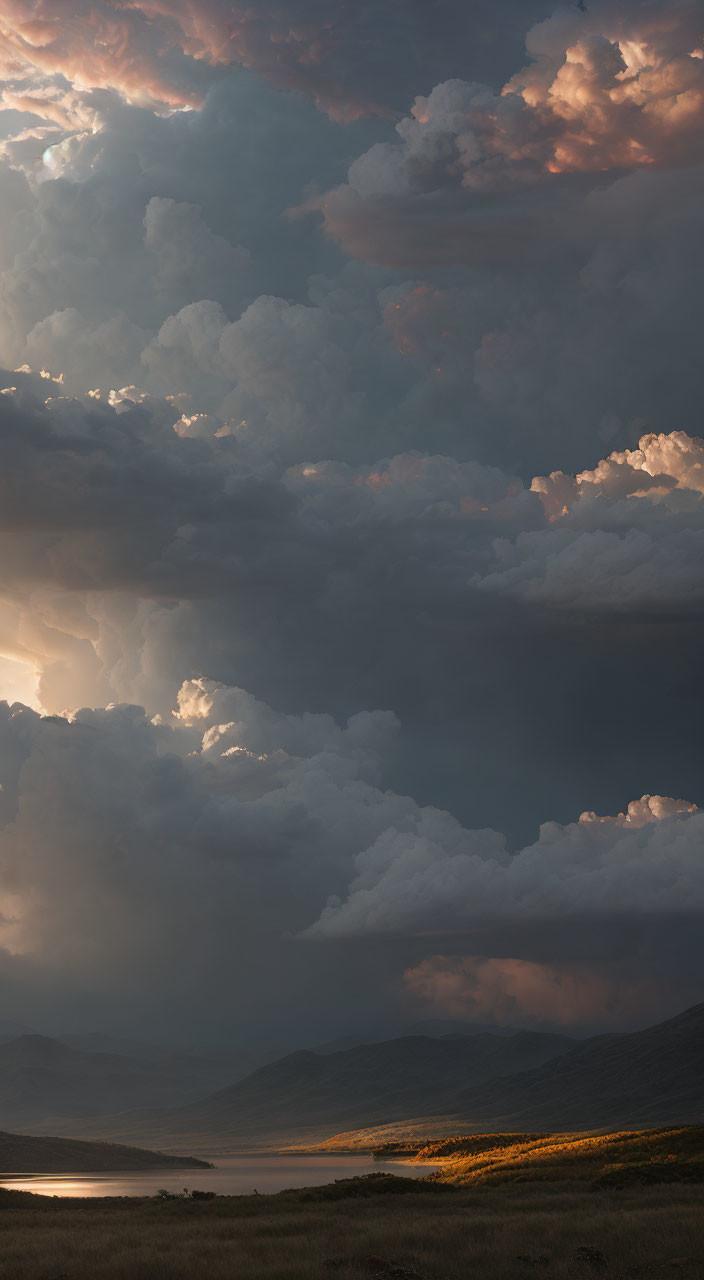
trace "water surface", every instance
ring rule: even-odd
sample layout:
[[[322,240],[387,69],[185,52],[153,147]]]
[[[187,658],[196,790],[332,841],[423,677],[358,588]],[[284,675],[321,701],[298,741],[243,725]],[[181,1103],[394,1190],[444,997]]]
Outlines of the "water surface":
[[[10,1189],[31,1191],[42,1195],[63,1197],[148,1196],[163,1188],[171,1192],[198,1189],[214,1191],[220,1195],[244,1195],[257,1191],[262,1194],[294,1188],[332,1183],[336,1180],[374,1172],[382,1172],[411,1177],[425,1176],[439,1166],[389,1161],[376,1161],[367,1155],[328,1155],[288,1156],[255,1154],[224,1157],[216,1161],[213,1169],[160,1170],[93,1174],[7,1175],[0,1178],[0,1186]]]

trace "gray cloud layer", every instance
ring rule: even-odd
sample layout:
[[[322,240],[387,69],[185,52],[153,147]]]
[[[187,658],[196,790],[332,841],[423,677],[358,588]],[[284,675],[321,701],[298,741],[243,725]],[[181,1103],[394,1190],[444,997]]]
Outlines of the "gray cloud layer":
[[[632,914],[673,915],[702,908],[701,814],[685,802],[646,797],[615,820],[585,814],[576,826],[545,825],[538,843],[512,856],[498,832],[465,830],[450,814],[377,787],[396,719],[384,711],[356,715],[342,729],[327,715],[282,716],[242,691],[199,680],[182,686],[175,719],[150,721],[140,708],[125,706],[44,719],[23,707],[4,704],[0,725],[2,894],[5,906],[0,932],[10,1000],[43,973],[58,1005],[54,1018],[75,1005],[82,1014],[99,1000],[113,1018],[126,993],[138,1016],[158,1000],[157,1026],[172,1031],[175,1018],[207,1025],[213,1001],[221,1018],[251,1027],[259,1000],[270,1005],[273,964],[281,1007],[278,1034],[292,1034],[295,1019],[283,1018],[283,1001],[306,1007],[301,983],[319,982],[317,1014],[306,1009],[301,1026],[323,1028],[334,1016],[341,983],[349,992],[354,1013],[388,1014],[393,991],[381,989],[375,1000],[365,988],[367,971],[349,970],[345,951],[326,956],[300,939],[410,934],[411,943],[394,947],[397,966],[419,955],[412,935],[465,932],[474,924],[496,926],[518,915],[541,931],[544,916],[599,918],[602,931]],[[333,893],[317,924],[309,924],[328,893]],[[330,967],[326,981],[320,977],[319,964]]]
[[[189,1025],[204,1024],[226,988],[232,1016],[250,1028],[271,1018],[320,1029],[345,1002],[360,1020],[434,1002],[504,1019],[512,1000],[533,1019],[574,1002],[592,1025],[600,1002],[618,1019],[658,1004],[642,991],[661,970],[660,1010],[699,979],[702,953],[687,922],[702,908],[697,843],[701,812],[637,807],[630,818],[572,822],[581,809],[618,813],[635,794],[701,797],[702,501],[701,376],[704,47],[697,4],[516,5],[293,3],[287,6],[184,3],[133,6],[13,0],[2,20],[6,117],[0,147],[0,307],[2,515],[0,519],[0,686],[56,715],[6,712],[2,782],[5,969],[17,1015],[58,1005],[86,1024],[129,991],[135,1026],[159,992],[165,1028],[178,1024],[177,972]],[[183,936],[193,938],[197,960],[183,962]]]

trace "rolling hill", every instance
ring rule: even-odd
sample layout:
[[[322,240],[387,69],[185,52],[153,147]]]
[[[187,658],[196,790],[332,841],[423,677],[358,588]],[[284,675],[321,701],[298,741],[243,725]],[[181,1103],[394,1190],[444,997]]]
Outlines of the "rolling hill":
[[[424,1145],[416,1143],[413,1158],[421,1163],[441,1161],[440,1168],[435,1177],[460,1187],[478,1183],[535,1182],[563,1183],[588,1180],[595,1187],[603,1188],[678,1182],[704,1183],[704,1128],[697,1126],[602,1133],[526,1134],[491,1134],[455,1138]]]
[[[372,1120],[364,1127],[328,1136],[327,1141],[311,1143],[310,1148],[329,1151],[347,1149],[369,1150],[389,1142],[408,1140],[418,1142],[459,1132],[479,1134],[497,1132],[586,1130],[661,1125],[696,1125],[704,1122],[704,1004],[700,1004],[665,1022],[637,1032],[599,1036],[577,1044],[537,1068],[508,1075],[462,1089],[442,1116],[435,1108],[410,1114],[405,1121],[375,1125]]]
[[[704,1119],[704,1004],[699,1004],[674,1018],[642,1031],[597,1037],[578,1045],[559,1058],[533,1070],[464,1090],[459,1097],[459,1114],[470,1119],[475,1128],[489,1124],[493,1128],[588,1128],[612,1126],[698,1122]]]
[[[402,1038],[330,1052],[296,1052],[260,1068],[242,1080],[199,1101],[156,1109],[148,1103],[133,1112],[98,1111],[96,1093],[79,1121],[66,1119],[52,1131],[135,1142],[169,1148],[187,1147],[221,1151],[247,1147],[307,1145],[346,1132],[330,1146],[370,1146],[408,1134],[420,1137],[503,1131],[558,1131],[693,1124],[704,1121],[704,1004],[644,1031],[599,1036],[579,1043],[565,1036],[533,1032]],[[2,1058],[13,1046],[0,1047],[0,1100],[2,1104]]]
[[[82,1141],[65,1138],[30,1136],[0,1131],[0,1175],[63,1173],[88,1173],[134,1171],[167,1168],[208,1168],[210,1163],[191,1157],[183,1157],[115,1144]]]
[[[530,1065],[541,1064],[572,1047],[575,1042],[565,1036],[523,1031],[511,1037],[493,1035],[404,1038],[324,1055],[309,1052],[295,1053],[258,1070],[244,1080],[200,1103],[185,1107],[170,1117],[174,1132],[279,1132],[308,1125],[335,1125],[397,1118],[414,1114],[431,1099],[440,1112],[449,1109],[468,1082],[492,1079]]]

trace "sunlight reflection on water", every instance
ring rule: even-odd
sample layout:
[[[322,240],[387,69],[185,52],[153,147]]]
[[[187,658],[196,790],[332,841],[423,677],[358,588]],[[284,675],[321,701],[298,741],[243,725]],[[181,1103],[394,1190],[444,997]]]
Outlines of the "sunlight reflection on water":
[[[219,1159],[213,1169],[152,1170],[134,1173],[28,1175],[5,1176],[0,1179],[0,1185],[9,1189],[31,1191],[42,1195],[66,1197],[149,1196],[163,1188],[173,1193],[196,1189],[215,1191],[218,1195],[245,1195],[254,1192],[271,1193],[290,1188],[327,1184],[339,1179],[375,1172],[382,1172],[411,1177],[425,1176],[438,1166],[374,1160],[367,1156],[318,1156],[241,1155]]]

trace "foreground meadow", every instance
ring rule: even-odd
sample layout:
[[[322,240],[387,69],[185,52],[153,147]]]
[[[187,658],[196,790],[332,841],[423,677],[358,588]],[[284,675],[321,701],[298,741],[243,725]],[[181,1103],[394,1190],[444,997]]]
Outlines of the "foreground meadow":
[[[88,1201],[52,1200],[5,1192],[0,1199],[0,1274],[4,1280],[265,1280],[322,1280],[333,1275],[352,1280],[356,1277],[383,1276],[404,1280],[518,1280],[532,1273],[550,1280],[575,1280],[599,1275],[605,1280],[704,1276],[704,1187],[676,1185],[596,1190],[573,1184],[456,1187],[412,1185],[412,1191],[380,1178],[367,1183],[267,1196],[219,1198],[210,1201],[138,1199]]]

